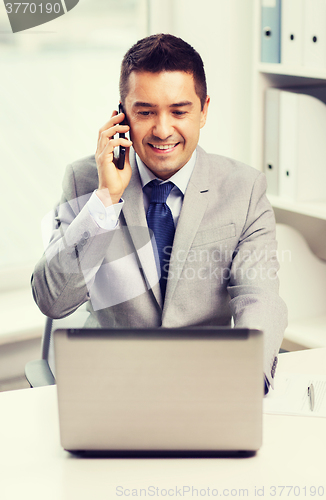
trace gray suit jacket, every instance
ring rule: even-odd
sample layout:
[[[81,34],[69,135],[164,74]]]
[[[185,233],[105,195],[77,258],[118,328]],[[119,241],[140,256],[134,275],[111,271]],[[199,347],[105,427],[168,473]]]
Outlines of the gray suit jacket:
[[[68,166],[63,185],[63,196],[55,217],[51,241],[44,255],[35,268],[32,280],[34,298],[44,314],[54,318],[65,317],[87,300],[90,313],[89,326],[114,327],[183,327],[191,325],[230,325],[233,316],[235,326],[258,328],[264,331],[265,350],[264,367],[266,377],[272,386],[277,356],[287,322],[286,306],[278,294],[277,262],[274,213],[265,195],[266,180],[263,174],[248,166],[221,156],[207,154],[198,146],[196,163],[185,194],[172,249],[166,295],[163,310],[155,258],[146,221],[141,185],[134,154],[130,154],[133,176],[123,196],[125,202],[117,229],[109,232],[99,228],[90,214],[86,202],[98,185],[97,169],[94,156],[85,158]]]

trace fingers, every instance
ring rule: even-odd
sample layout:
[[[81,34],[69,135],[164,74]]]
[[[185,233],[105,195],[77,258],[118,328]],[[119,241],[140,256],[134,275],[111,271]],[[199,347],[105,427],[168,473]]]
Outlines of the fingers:
[[[113,149],[115,146],[120,144],[113,143],[114,139],[113,139],[116,134],[121,133],[126,133],[130,130],[128,125],[121,125],[117,124],[101,132],[99,136],[98,145],[98,150],[101,152],[108,144],[112,143],[112,144]],[[122,142],[121,145],[123,145]]]
[[[111,118],[105,125],[100,128],[99,132],[99,136],[98,138],[100,139],[101,134],[111,129],[116,125],[119,125],[124,119],[126,114],[122,113],[118,114],[117,111],[113,111]],[[124,125],[124,127],[128,127],[127,132],[129,129],[128,125]]]
[[[114,147],[121,145],[127,147],[131,146],[131,141],[124,142],[123,138],[119,138],[121,142],[115,142],[114,136],[119,133],[124,134],[128,132],[130,128],[128,125],[122,125],[121,123],[124,119],[125,116],[124,113],[117,114],[117,112],[113,111],[111,118],[99,131],[98,142],[97,146],[96,157],[102,156],[102,152],[107,158],[107,155],[113,153]],[[113,156],[110,158],[108,158],[110,162],[113,161]]]
[[[120,136],[117,134],[124,134],[129,131],[130,126],[121,124],[125,117],[124,113],[118,114],[115,110],[109,121],[100,129],[95,157],[97,165],[99,180],[99,189],[108,189],[111,197],[119,200],[130,180],[132,171],[129,161],[129,149],[133,142],[128,139]],[[122,171],[116,168],[116,160],[114,157],[114,149],[120,146],[126,147],[125,167]]]
[[[123,146],[127,148],[128,150],[131,145],[132,145],[132,141],[129,140],[124,138],[118,138],[114,139],[111,139],[105,146],[101,152],[100,151],[98,157],[108,157],[108,155],[112,155],[112,158],[109,158],[110,161],[113,161],[114,153],[114,148],[119,146]]]

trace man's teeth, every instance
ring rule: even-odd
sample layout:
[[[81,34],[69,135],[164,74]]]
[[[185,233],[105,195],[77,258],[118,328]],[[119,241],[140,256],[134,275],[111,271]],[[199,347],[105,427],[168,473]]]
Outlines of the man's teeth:
[[[153,143],[152,147],[154,147],[156,149],[165,150],[174,148],[176,145],[177,144],[165,145],[154,145]]]

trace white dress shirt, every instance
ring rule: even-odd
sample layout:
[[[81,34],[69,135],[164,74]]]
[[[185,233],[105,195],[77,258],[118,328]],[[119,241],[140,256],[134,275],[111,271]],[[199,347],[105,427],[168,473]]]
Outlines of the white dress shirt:
[[[175,226],[176,226],[180,215],[184,195],[196,161],[196,149],[187,163],[170,178],[166,182],[172,181],[175,184],[167,199],[167,204],[171,210]],[[103,229],[110,230],[117,228],[119,216],[124,204],[123,198],[118,202],[120,203],[105,207],[97,195],[95,190],[92,195],[87,204],[90,213],[97,225]],[[145,212],[147,212],[150,203],[151,193],[151,187],[147,184],[155,179],[162,180],[154,175],[142,161],[136,153],[136,161],[139,172],[143,190],[143,197]]]

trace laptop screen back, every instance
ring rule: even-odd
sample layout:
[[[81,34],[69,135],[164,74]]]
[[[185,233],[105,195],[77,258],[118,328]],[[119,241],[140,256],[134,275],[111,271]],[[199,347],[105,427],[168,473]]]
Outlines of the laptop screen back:
[[[84,450],[228,450],[256,450],[261,446],[262,432],[263,367],[263,335],[257,330],[201,327],[185,329],[173,329],[57,330],[54,335],[61,443],[64,448],[71,451]]]

